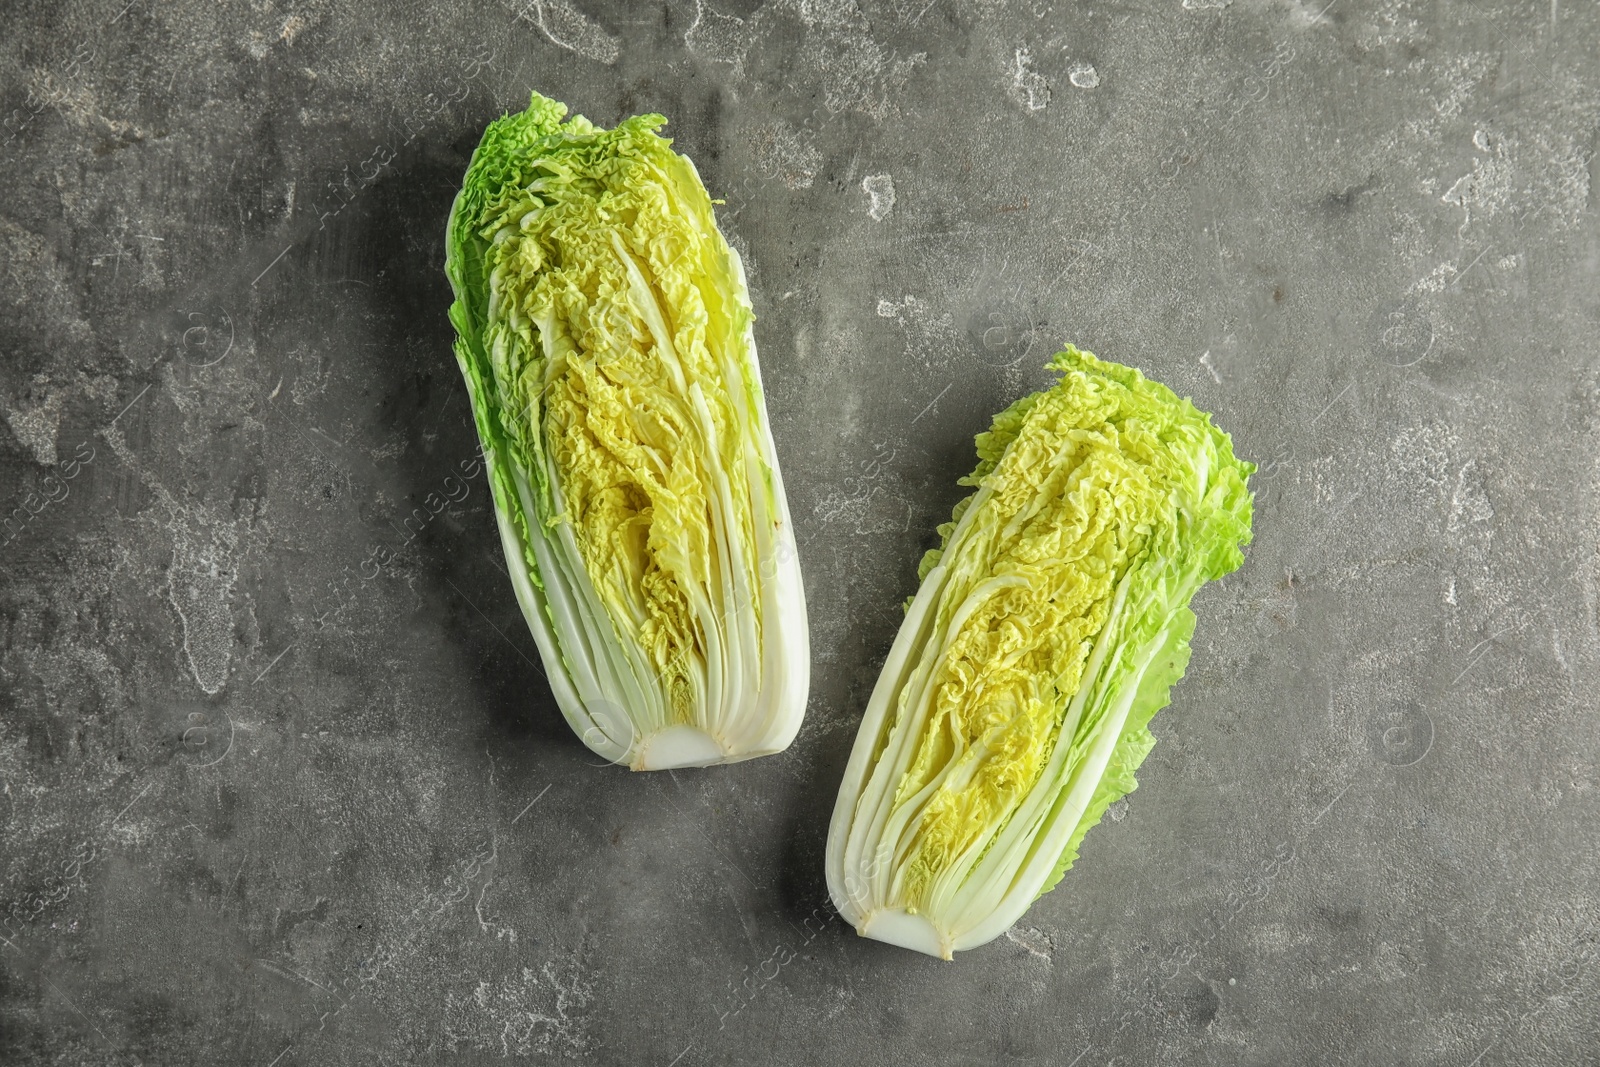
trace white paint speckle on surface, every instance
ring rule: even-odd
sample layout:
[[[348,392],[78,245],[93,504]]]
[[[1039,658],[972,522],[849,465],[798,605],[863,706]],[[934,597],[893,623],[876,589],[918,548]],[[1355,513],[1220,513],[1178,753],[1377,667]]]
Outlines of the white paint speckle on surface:
[[[540,971],[524,965],[518,974],[493,983],[480,979],[468,994],[447,993],[443,1009],[445,1045],[452,1053],[468,1049],[481,1052],[497,1052],[503,1057],[581,1057],[591,1046],[585,1010],[594,999],[592,983],[584,971],[580,954],[574,953],[570,959],[545,962]]]
[[[1051,961],[1054,949],[1053,940],[1049,934],[1034,928],[1014,926],[1006,931],[1006,938],[1021,948],[1031,957],[1048,962]]]
[[[1030,111],[1042,110],[1048,106],[1051,95],[1049,84],[1043,76],[1032,69],[1032,56],[1028,47],[1015,48],[1013,63],[1010,70],[1011,80],[1009,90],[1012,99]]]
[[[1478,128],[1471,137],[1471,169],[1455,178],[1440,200],[1463,211],[1459,232],[1465,234],[1471,226],[1504,214],[1514,214],[1525,221],[1547,216],[1560,230],[1575,226],[1587,206],[1590,191],[1589,152],[1580,125],[1573,123],[1534,125],[1516,133],[1497,133]],[[1590,100],[1584,110],[1593,116],[1589,121],[1600,121],[1600,101]]]
[[[621,52],[621,40],[579,10],[571,0],[512,0],[510,6],[518,18],[533,23],[552,44],[604,65],[616,64]]]
[[[1488,521],[1494,517],[1495,511],[1483,486],[1481,475],[1477,469],[1475,460],[1468,460],[1458,473],[1447,520],[1447,528],[1452,531],[1460,530],[1475,523]]]
[[[867,213],[875,220],[881,221],[891,214],[896,204],[896,189],[891,174],[884,173],[866,176],[861,183],[862,190],[868,195],[870,202]]]
[[[1466,229],[1476,216],[1481,219],[1491,218],[1509,203],[1512,192],[1510,168],[1504,160],[1491,158],[1487,160],[1473,158],[1471,171],[1457,179],[1441,198],[1441,202],[1459,207],[1463,211],[1462,231]]]
[[[180,508],[172,523],[173,553],[167,577],[167,595],[181,623],[183,654],[196,683],[207,694],[217,694],[226,685],[231,667],[235,630],[231,602],[233,588],[238,577],[240,536],[231,517],[216,516],[190,508]]]
[[[1069,81],[1076,87],[1083,89],[1092,89],[1099,86],[1101,79],[1094,65],[1082,62],[1071,65],[1068,73]]]
[[[45,467],[54,467],[57,462],[57,436],[62,402],[65,398],[65,391],[48,389],[48,377],[42,374],[34,376],[34,386],[44,395],[33,405],[19,405],[5,410],[5,419],[15,437],[30,449],[37,463]]]
[[[744,17],[722,13],[703,0],[695,0],[694,17],[682,36],[685,48],[693,55],[707,62],[727,65],[732,83],[743,80],[747,58],[760,40],[791,33],[797,24],[803,29],[791,52],[800,79],[816,88],[828,113],[860,112],[880,121],[895,111],[894,97],[918,67],[927,61],[927,52],[903,54],[885,45],[875,34],[872,20],[853,2],[786,2],[769,0]],[[799,92],[798,84],[790,84],[791,91]]]
[[[684,44],[689,51],[709,61],[728,64],[735,79],[742,75],[745,57],[755,40],[754,16],[750,20],[720,13],[701,0],[696,0],[695,18],[684,34]]]

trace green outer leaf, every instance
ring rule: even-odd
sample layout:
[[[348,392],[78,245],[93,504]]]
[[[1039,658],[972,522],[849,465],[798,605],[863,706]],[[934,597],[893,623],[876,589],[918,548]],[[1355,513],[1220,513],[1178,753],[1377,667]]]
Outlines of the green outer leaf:
[[[1175,623],[1166,630],[1167,641],[1144,676],[1121,736],[1100,782],[1053,870],[1036,895],[1035,899],[1053,889],[1076,860],[1081,843],[1090,828],[1098,824],[1111,804],[1138,787],[1135,772],[1153,749],[1156,741],[1147,726],[1154,714],[1170,703],[1170,690],[1185,674],[1191,651],[1189,643],[1196,621],[1193,612],[1185,607],[1179,610]]]

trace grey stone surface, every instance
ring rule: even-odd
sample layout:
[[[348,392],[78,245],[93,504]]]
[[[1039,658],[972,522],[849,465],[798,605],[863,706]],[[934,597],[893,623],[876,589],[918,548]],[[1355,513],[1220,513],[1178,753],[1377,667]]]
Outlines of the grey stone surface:
[[[5,4],[0,39],[0,500],[8,517],[0,559],[0,1062],[11,1064],[371,1064],[583,1061],[604,1064],[1571,1064],[1600,1062],[1597,545],[1600,414],[1600,234],[1594,202],[1600,18],[1593,4],[1376,0],[991,0],[517,0],[454,5],[103,0]],[[725,204],[722,221],[752,267],[760,353],[802,551],[813,628],[814,684],[806,726],[786,754],[729,768],[644,776],[599,766],[559,720],[504,575],[480,474],[467,402],[449,351],[441,227],[480,129],[533,87],[604,123],[655,109]],[[990,413],[1044,381],[1043,359],[1066,339],[1146,371],[1214,412],[1258,473],[1257,536],[1244,570],[1201,594],[1195,655],[1134,794],[1088,837],[1078,867],[1005,938],[947,964],[854,937],[827,907],[820,855],[838,776],[914,575]],[[416,532],[412,509],[439,490],[462,497]]]

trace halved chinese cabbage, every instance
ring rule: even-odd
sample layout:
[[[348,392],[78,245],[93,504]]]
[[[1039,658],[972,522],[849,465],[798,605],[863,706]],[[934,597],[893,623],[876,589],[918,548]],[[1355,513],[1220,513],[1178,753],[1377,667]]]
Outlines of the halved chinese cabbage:
[[[834,904],[860,934],[941,957],[983,944],[1007,930],[1072,865],[1080,841],[1113,801],[1135,788],[1134,772],[1155,743],[1146,726],[1186,667],[1195,619],[1187,605],[1201,584],[1238,568],[1251,533],[1250,463],[1235,459],[1230,439],[1190,403],[1133,370],[1069,347],[1051,361],[1060,381],[1011,405],[976,442],[980,465],[961,483],[977,487],[939,530],[943,543],[921,561],[920,584],[869,702],[840,790],[828,837],[825,872]]]
[[[794,738],[803,713],[809,678],[807,622],[792,528],[764,405],[743,265],[716,227],[711,201],[692,163],[656,133],[666,119],[643,114],[606,131],[535,93],[527,110],[489,124],[449,216],[446,268],[454,293],[455,352],[470,392],[510,576],[561,711],[586,744],[605,758],[641,770],[708,765],[779,752]]]

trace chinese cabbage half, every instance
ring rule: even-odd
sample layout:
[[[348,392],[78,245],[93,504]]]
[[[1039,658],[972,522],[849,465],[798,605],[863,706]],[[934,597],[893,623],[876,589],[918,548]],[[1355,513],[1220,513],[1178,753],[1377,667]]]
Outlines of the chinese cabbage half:
[[[764,405],[743,264],[716,227],[711,201],[692,163],[656,134],[666,119],[642,114],[606,131],[536,93],[526,111],[490,123],[472,160],[448,222],[446,270],[454,291],[455,352],[469,388],[510,575],[558,704],[573,729],[598,754],[639,771],[729,762],[784,750],[797,733],[808,689],[808,635],[798,559]]]
[[[1133,370],[1069,347],[1050,364],[1060,381],[1011,405],[977,441],[979,467],[962,483],[976,488],[940,529],[942,544],[921,562],[921,582],[870,699],[837,800],[827,846],[827,880],[835,906],[860,934],[945,958],[1003,934],[1074,862],[1080,840],[1111,803],[1136,787],[1134,772],[1155,743],[1146,726],[1186,667],[1195,619],[1187,605],[1201,584],[1238,568],[1250,537],[1251,499],[1245,482],[1254,465],[1235,459],[1230,439],[1190,403]]]

